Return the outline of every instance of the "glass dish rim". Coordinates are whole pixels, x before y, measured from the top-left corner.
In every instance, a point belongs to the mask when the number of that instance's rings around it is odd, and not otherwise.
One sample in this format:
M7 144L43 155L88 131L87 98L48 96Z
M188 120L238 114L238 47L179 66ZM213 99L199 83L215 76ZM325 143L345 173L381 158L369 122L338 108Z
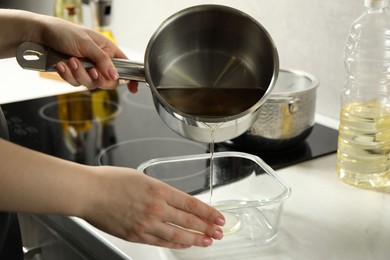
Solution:
M248 153L232 151L226 151L224 152L214 152L214 158L228 157L232 157L243 158L250 160L257 164L264 169L266 174L267 174L283 188L282 192L278 195L272 197L259 200L241 201L238 205L236 202L232 203L224 203L220 205L212 205L219 210L225 210L241 208L246 207L256 207L270 205L282 202L291 196L291 188L278 176L274 170L259 157ZM164 157L151 159L139 164L136 168L138 171L143 172L149 166L172 162L185 161L208 159L210 158L210 153L203 153L201 154L186 155L178 156Z

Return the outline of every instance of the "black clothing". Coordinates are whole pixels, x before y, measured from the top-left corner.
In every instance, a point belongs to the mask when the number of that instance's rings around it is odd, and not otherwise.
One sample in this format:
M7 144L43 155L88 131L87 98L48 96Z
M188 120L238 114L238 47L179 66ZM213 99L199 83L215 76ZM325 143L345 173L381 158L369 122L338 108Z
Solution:
M14 260L23 259L22 243L19 224L18 219L16 214L12 213L4 212L0 212L0 260ZM8 139L8 131L7 124L0 106L0 138L4 139ZM1 166L0 168L0 179L1 177Z
M21 238L19 225L18 220L16 214L4 212L0 212L0 259L5 260L12 260L23 259L22 243Z

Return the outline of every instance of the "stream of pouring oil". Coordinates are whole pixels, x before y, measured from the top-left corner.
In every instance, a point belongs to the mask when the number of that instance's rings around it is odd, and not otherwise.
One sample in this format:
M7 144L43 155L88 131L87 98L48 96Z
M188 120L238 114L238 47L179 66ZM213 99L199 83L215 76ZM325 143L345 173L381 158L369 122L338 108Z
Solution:
M215 138L218 134L218 130L225 122L229 120L231 116L236 115L248 109L254 105L265 92L265 88L249 88L245 87L235 88L218 87L184 86L175 86L163 85L156 88L163 99L179 111L194 116L195 118L202 117L211 117L224 118L225 120L219 124L213 123L206 123L201 120L196 120L210 130L210 148L209 199L209 204L213 205L213 190L215 170L214 167L214 152ZM226 223L223 229L224 234L233 233L237 231L241 225L240 217L236 214L224 212Z
M214 171L214 155L215 139L214 137L217 131L217 129L225 122L223 122L219 124L213 125L206 123L202 122L203 125L210 130L210 141L209 145L210 155L210 163L209 182L209 203L211 206L212 202L213 189Z
M210 156L209 189L209 205L212 205L213 201L212 196L213 198L213 191L214 173L215 175L214 166L214 155L215 139L215 135L218 134L218 129L224 122L221 123L213 126L209 124L205 123L203 123L210 131L210 145L209 143ZM222 227L222 230L224 234L225 235L234 233L239 230L241 226L241 222L240 218L236 215L231 213L224 212L223 214L225 217L226 224ZM228 118L226 118L225 121L228 121Z

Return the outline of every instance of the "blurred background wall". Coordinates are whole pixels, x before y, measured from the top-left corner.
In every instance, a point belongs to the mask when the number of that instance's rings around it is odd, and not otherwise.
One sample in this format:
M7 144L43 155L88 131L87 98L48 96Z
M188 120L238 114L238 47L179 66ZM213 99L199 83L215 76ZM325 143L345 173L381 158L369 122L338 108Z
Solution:
M212 1L192 0L144 0L140 1L128 0L113 0L112 7L112 29L119 45L136 53L138 57L142 57L149 39L153 33L163 20L172 14L186 7L201 4L218 4L227 5L243 11L257 19L269 32L273 38L278 49L281 67L307 71L318 77L320 81L320 86L317 91L317 113L338 120L340 107L339 94L344 82L343 52L344 44L351 24L364 10L364 0L265 0L247 0L243 1L227 0ZM0 7L25 9L44 14L52 15L54 0L0 0ZM91 24L87 5L85 5L84 19L86 27Z

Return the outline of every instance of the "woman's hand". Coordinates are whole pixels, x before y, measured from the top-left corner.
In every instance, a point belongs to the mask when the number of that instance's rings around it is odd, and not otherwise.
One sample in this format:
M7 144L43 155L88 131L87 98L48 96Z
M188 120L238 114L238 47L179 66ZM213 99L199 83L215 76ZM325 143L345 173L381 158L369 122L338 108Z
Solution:
M110 40L102 35L94 31L84 27L72 24L62 19L51 17L44 17L41 22L42 24L42 44L73 57L66 62L61 62L57 64L57 70L62 78L74 86L83 85L90 89L98 88L107 89L115 88L119 82L119 75L110 58L120 58L127 59L126 55ZM96 67L88 70L84 69L80 61L76 57L87 58L97 65ZM137 82L129 82L128 87L131 92L136 92Z
M64 62L57 64L57 69L62 78L74 86L84 85L90 89L98 88L107 89L112 89L118 85L118 74L110 58L120 58L127 59L126 55L114 44L110 40L99 33L87 28L73 24L62 19L19 10L0 9L0 35L7 36L0 38L0 58L15 57L16 49L22 42L28 41L43 44L51 48L64 53L72 57L87 58L95 63L96 67L87 71L82 67L80 61L76 58L71 58L68 62ZM137 82L130 81L128 85L130 92L136 92L137 88Z
M0 187L0 211L75 216L82 218L104 231L113 235L129 241L173 248L185 248L191 246L210 246L213 239L221 239L223 235L221 227L225 221L223 215L213 208L191 196L133 169L108 166L87 166L68 161L30 150L0 139L0 165L2 165Z
M97 178L94 187L99 189L91 193L91 197L87 198L85 216L81 216L98 228L119 237L130 241L172 248L184 248L192 246L206 247L212 244L212 239L222 239L223 235L221 227L225 222L223 215L213 208L193 197L169 186L164 183L131 169L106 166L100 167L91 167Z

